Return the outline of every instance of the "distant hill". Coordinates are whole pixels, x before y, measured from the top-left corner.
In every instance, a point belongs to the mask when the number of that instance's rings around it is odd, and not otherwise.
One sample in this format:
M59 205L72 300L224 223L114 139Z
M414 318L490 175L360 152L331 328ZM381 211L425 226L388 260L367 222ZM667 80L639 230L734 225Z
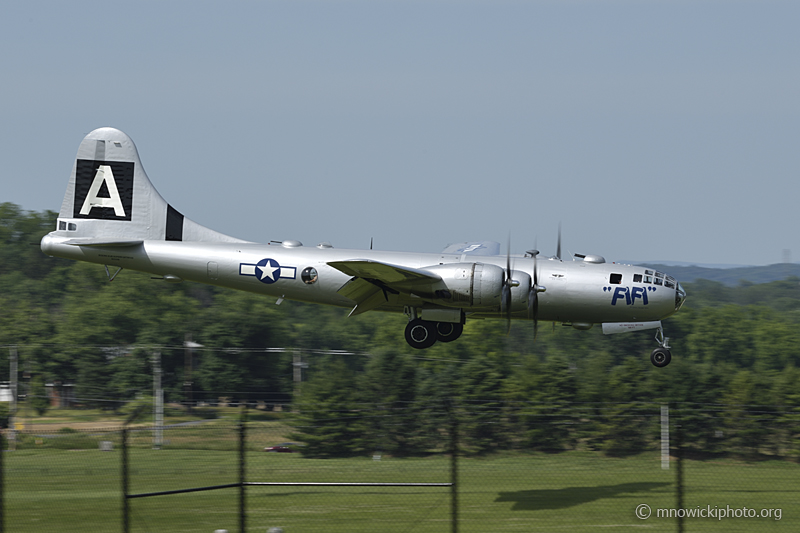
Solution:
M660 270L676 278L679 282L690 283L698 279L703 279L720 282L728 286L736 286L744 282L759 284L782 280L791 277L800 277L800 264L792 263L782 263L764 266L746 266L730 268L713 268L706 266L698 266L694 265L688 266L668 265L653 263L634 263Z

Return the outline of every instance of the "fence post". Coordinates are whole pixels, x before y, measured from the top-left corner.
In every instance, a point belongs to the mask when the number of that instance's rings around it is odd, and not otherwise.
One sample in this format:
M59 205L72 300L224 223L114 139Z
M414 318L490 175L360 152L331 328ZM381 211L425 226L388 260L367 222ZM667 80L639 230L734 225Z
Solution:
M243 405L239 426L239 527L241 533L245 533L246 529L246 500L245 469L246 465L245 460L246 426L247 404Z
M128 468L128 456L127 437L128 431L127 427L123 427L121 434L121 446L122 468L122 491L123 495L122 499L123 509L122 508L123 533L129 533L129 520L128 497L129 491Z
M0 432L0 533L5 532L5 518L4 495L4 466L5 446L6 440Z
M450 419L451 426L450 431L451 437L450 441L451 467L451 529L452 533L458 533L458 419L456 415L452 399L448 399L447 404L447 409Z
M675 442L676 464L676 499L677 529L678 533L683 533L684 529L683 524L683 514L682 510L684 507L683 496L684 490L683 467L683 432L681 416L675 417L677 423L675 426Z

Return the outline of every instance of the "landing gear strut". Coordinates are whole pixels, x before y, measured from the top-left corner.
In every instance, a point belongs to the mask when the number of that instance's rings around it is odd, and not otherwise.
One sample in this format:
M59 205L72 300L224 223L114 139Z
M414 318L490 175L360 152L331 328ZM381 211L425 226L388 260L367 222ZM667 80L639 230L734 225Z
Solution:
M659 345L659 347L653 350L651 354L651 361L654 366L661 368L666 367L671 361L671 355L669 343L669 337L664 337L663 327L658 327L655 338Z

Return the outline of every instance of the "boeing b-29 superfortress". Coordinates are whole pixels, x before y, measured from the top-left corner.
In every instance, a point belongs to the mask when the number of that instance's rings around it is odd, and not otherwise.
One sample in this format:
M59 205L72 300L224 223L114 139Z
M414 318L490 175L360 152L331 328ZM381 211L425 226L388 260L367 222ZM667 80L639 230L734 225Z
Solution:
M557 322L583 330L600 323L606 334L655 328L658 347L651 354L651 362L660 368L669 364L672 355L660 321L678 311L687 295L675 278L646 267L608 263L600 256L575 254L572 262L561 259L560 234L556 255L544 258L534 249L522 255L501 254L498 242L468 242L450 245L440 253L415 253L338 249L325 242L309 248L294 240L259 244L220 234L185 217L160 196L144 171L135 144L124 132L111 128L100 128L88 134L81 142L55 229L41 240L41 249L48 255L105 265L111 280L123 268L151 273L169 282L192 281L259 293L277 298L278 303L287 299L351 308L350 316L372 311L402 312L409 318L404 337L412 347L421 349L458 339L467 319L528 320L536 327L539 321ZM117 269L112 276L109 265Z

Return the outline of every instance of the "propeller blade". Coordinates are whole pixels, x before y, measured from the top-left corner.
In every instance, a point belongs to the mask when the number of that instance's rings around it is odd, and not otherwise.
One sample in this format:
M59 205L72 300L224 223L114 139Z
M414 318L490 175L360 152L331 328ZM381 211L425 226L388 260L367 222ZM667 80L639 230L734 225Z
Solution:
M507 243L507 258L505 282L503 286L501 307L504 307L504 314L506 315L507 323L507 329L506 334L510 334L511 322L511 306L512 308L511 294L512 280L511 276L512 274L510 258L510 233Z
M507 322L507 329L506 334L510 333L511 321L511 291L510 286L504 285L502 289L501 312L506 316Z
M535 341L538 334L538 301L539 283L537 255L534 255L534 267L533 271L534 277L533 283L529 295L529 314L530 314L534 324L534 339Z
M533 250L531 251L534 260L533 271L533 280L529 291L528 300L528 317L534 321L534 341L538 333L538 293L547 291L545 287L539 285L538 257L538 251Z
M561 223L559 223L558 230L557 250L556 254L556 258L560 260L561 258Z
M510 282L511 278L511 273L510 252L510 238L509 236L509 241L507 247L507 253L506 274L506 283Z
M533 270L533 277L532 284L529 291L528 298L528 318L535 321L536 317L534 310L538 300L538 295L537 291L538 285L538 275L537 254L533 254L534 265Z
M535 309L538 302L538 296L537 292L533 286L529 292L528 299L528 319L536 320L536 316Z

